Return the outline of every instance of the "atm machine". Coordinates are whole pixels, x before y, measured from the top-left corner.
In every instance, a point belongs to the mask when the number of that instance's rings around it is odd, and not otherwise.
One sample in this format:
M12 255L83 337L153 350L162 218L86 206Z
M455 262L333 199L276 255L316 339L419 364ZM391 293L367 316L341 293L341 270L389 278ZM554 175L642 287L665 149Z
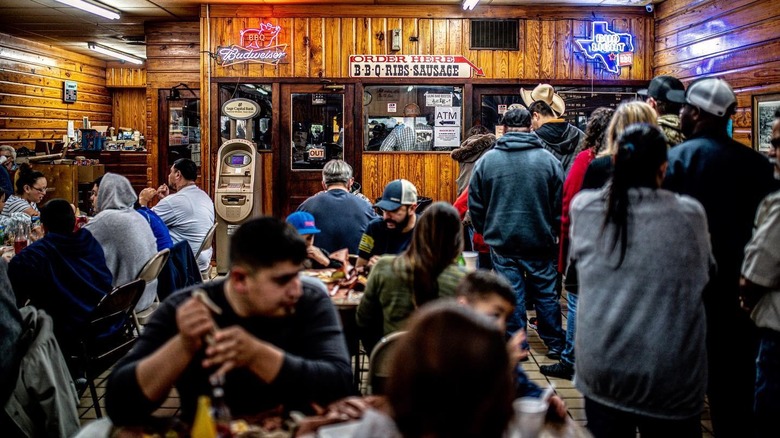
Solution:
M227 141L219 148L217 157L218 161L214 201L217 220L216 239L216 249L217 273L224 274L228 272L229 240L234 231L243 223L262 214L262 191L259 186L262 179L261 166L254 142L242 139L232 139Z

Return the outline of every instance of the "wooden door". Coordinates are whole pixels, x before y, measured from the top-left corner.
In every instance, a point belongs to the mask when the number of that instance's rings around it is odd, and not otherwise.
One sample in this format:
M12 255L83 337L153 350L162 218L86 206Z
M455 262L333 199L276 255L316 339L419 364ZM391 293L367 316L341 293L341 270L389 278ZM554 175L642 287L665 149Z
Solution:
M283 84L281 88L281 101L279 187L279 193L275 193L276 210L284 217L296 210L301 203L310 196L322 190L322 169L325 163L332 159L343 159L355 168L358 163L351 162L355 156L353 136L348 134L352 131L352 111L346 110L353 107L353 85L346 85L344 90L327 90L318 84Z

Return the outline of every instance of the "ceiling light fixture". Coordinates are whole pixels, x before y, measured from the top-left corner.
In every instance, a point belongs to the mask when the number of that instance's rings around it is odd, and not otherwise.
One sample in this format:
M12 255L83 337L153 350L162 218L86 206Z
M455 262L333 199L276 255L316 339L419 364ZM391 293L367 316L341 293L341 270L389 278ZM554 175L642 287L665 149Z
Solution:
M473 10L480 0L464 0L463 5L463 10Z
M102 54L106 55L125 61L135 64L139 64L139 65L144 63L144 58L137 57L133 55L123 52L98 44L94 42L87 42L88 48Z
M118 11L112 9L107 6L97 3L90 2L82 0L56 0L56 1L67 5L76 8L110 19L119 19L120 17Z

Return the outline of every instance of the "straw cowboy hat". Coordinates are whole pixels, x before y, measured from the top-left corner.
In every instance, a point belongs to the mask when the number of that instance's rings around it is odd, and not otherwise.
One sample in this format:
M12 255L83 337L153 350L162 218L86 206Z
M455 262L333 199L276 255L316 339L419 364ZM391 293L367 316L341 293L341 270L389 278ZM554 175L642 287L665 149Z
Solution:
M534 102L540 100L545 102L550 105L555 114L560 117L565 111L565 104L563 99L556 93L551 85L547 84L540 84L530 92L524 89L521 89L521 95L526 106L530 106Z

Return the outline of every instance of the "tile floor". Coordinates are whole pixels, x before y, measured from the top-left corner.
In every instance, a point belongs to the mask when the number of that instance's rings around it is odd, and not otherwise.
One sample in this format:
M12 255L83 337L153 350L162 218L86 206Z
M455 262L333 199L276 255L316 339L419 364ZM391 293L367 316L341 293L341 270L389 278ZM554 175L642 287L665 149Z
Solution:
M583 397L569 380L554 378L549 378L541 374L539 370L540 365L552 364L557 362L545 356L547 350L543 343L534 330L530 330L528 338L531 349L530 360L522 364L530 379L543 388L551 383L555 385L556 391L564 400L568 408L569 414L573 420L582 425L586 423ZM79 414L83 425L96 418L95 411L92 407L92 400L88 389L82 397L79 407ZM171 416L176 415L179 409L179 399L174 389L164 404L154 415L161 416ZM708 407L705 406L705 411L702 416L703 438L709 438L713 437ZM105 414L103 395L105 391L107 372L96 381L98 395L101 408ZM564 328L566 323L567 313L565 300L563 296L562 301ZM367 371L367 360L364 360L361 368Z

